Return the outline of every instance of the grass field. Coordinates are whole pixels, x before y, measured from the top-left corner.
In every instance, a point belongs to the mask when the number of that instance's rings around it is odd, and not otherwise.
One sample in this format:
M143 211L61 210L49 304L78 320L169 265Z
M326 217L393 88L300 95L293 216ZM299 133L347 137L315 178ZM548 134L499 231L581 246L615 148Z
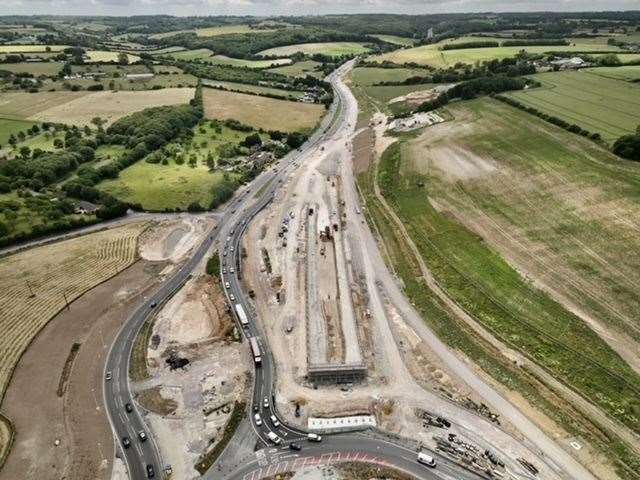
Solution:
M105 62L114 63L118 62L119 52L103 51L89 50L85 53L89 57L87 61L90 62ZM141 60L139 56L129 54L127 55L129 63L135 63Z
M472 64L493 59L500 59L512 57L522 50L532 53L542 53L550 51L591 52L618 50L618 48L606 44L606 39L600 38L595 41L591 39L569 39L572 45L566 46L545 46L511 47L478 48L451 50L438 50L442 45L450 43L459 43L468 41L491 40L491 38L473 37L463 37L453 40L445 40L435 44L425 45L407 49L402 49L369 57L368 60L381 62L385 60L400 64L407 63L415 63L423 65L428 65L439 68L445 68L453 66L457 63Z
M336 56L358 54L365 53L369 50L364 43L354 42L329 42L325 43L310 43L277 47L261 51L257 55L270 56L286 57L298 52L301 52L308 55L319 54L330 56Z
M11 134L16 134L20 131L25 131L35 123L33 122L2 118L0 118L0 147L5 147L8 141Z
M392 35L387 35L375 34L369 36L377 38L385 42L405 47L406 46L413 46L417 41L411 38L403 37Z
M197 202L204 207L208 207L213 197L213 189L224 179L222 170L210 171L206 163L207 156L210 152L217 166L218 156L217 150L221 145L231 143L236 144L248 135L222 126L219 132L208 123L194 128L194 135L191 148L181 150L186 160L182 165L170 159L167 165L146 163L143 159L122 171L117 179L105 181L99 184L99 188L112 194L118 198L133 203L140 203L146 210L186 209L190 203ZM196 159L196 167L189 166L187 159L193 155Z
M193 32L199 37L209 37L221 35L249 33L271 32L275 29L252 29L246 24L240 24L236 25L229 25L210 27L191 30L184 30L168 32L150 35L149 39L159 39L168 38L177 34Z
M264 95L268 94L289 97L293 100L297 100L304 96L304 92L300 91L286 90L256 85L212 80L205 79L202 81L204 86L218 86L223 87L229 90L254 93Z
M35 76L45 75L50 76L57 75L60 71L62 69L63 63L59 62L52 62L30 63L25 62L23 63L12 63L8 64L6 63L0 64L0 70L10 71L14 73L29 73Z
M519 350L635 432L640 432L640 397L637 392L640 378L610 345L631 361L637 355L640 327L635 314L640 306L640 298L634 286L640 279L640 262L629 259L628 253L640 247L637 231L640 208L640 165L621 162L594 145L510 107L485 99L450 107L456 121L429 128L422 135L396 147L386 160L386 172L380 176L380 185L409 232L433 274L450 295L501 341ZM568 297L593 317L578 318L552 297L564 300ZM527 278L536 278L545 290L539 289L517 272L527 272Z
M311 60L298 62L292 64L268 69L268 71L284 75L296 77L310 75L321 79L324 75L324 73L315 71L315 68L322 64Z
M362 86L368 86L383 82L398 81L403 81L411 77L424 76L428 75L428 71L425 69L413 68L380 68L358 67L353 69L351 74L355 83Z
M634 131L640 122L640 84L636 84L579 71L577 72L558 72L537 74L531 77L542 83L542 87L512 93L508 95L526 105L562 119L570 123L574 123L591 132L599 132L605 141L612 142L620 136Z
M10 92L2 93L0 100L0 116L9 118L24 119L40 113L47 110L83 97L89 94L89 92L42 92L33 94L20 92ZM59 120L64 122L64 119Z
M0 45L0 53L29 53L52 52L59 52L69 47L62 45Z
M0 399L3 397L15 366L32 339L51 318L66 305L63 294L72 301L93 287L116 274L133 263L137 257L137 239L144 228L144 224L133 224L46 246L36 248L0 259L0 325L0 358L4 360L0 364ZM30 295L29 285L34 295Z
M322 105L288 101L238 93L228 92L212 89L204 89L204 96L205 114L207 118L216 119L234 119L257 128L262 128L268 130L277 130L290 132L295 131L311 131L320 120L325 110Z
M136 91L125 91L113 92L109 91L97 92L57 92L40 94L12 94L16 95L30 95L37 98L42 95L61 95L68 100L72 96L64 94L85 93L69 101L61 102L54 106L29 115L30 120L58 122L79 125L90 125L91 119L98 116L110 123L133 112L156 106L184 104L189 102L194 96L194 88L170 88L172 89Z
M634 65L632 66L610 67L605 67L586 69L582 70L583 73L587 73L613 79L627 81L640 81L640 65Z
M167 53L166 56L173 58L177 60L183 60L190 61L198 59L205 60L209 58L214 55L214 52L205 48L200 49L183 50L172 52Z
M206 63L221 65L229 65L237 67L244 67L261 69L291 64L291 60L287 58L271 60L249 60L232 58L222 55L214 55L205 59Z
M149 79L127 79L123 77L117 78L101 78L96 81L89 79L75 79L45 83L43 89L48 91L52 89L64 91L64 84L77 85L86 90L90 86L98 83L103 85L105 90L110 90L112 84L114 90L126 90L130 91L149 90L155 87L170 88L183 88L188 87L193 88L197 86L198 78L189 74L172 74L168 75L156 75Z

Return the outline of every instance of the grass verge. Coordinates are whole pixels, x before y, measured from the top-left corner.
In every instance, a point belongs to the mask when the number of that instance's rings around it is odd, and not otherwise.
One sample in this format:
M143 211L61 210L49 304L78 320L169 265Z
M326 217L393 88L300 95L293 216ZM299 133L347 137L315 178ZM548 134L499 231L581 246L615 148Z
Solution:
M211 450L202 456L194 467L203 476L207 470L213 465L219 456L224 450L229 442L232 438L238 426L245 416L246 402L242 401L240 402L236 401L221 438Z

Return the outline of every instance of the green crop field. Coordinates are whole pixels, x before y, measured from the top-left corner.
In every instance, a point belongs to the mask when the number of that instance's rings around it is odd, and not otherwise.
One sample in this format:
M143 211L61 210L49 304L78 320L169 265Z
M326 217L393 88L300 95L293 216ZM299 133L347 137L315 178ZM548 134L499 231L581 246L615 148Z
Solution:
M353 69L352 74L353 81L359 85L371 85L382 82L403 81L411 77L424 76L429 74L428 70L417 68L381 68L360 67Z
M317 125L326 110L322 105L289 101L206 88L203 92L204 96L205 114L207 118L224 120L225 119L234 119L257 128L285 131L289 132L296 131L309 131Z
M291 59L259 60L249 60L232 58L222 55L214 55L206 59L207 63L222 65L229 65L239 67L257 68L258 69L274 67L291 64Z
M567 46L542 46L475 48L452 50L438 50L442 45L453 43L460 43L469 41L490 40L500 41L504 39L477 37L463 37L452 40L445 40L435 44L425 45L407 49L402 49L369 57L368 60L381 62L388 61L400 64L409 63L415 63L423 65L428 65L439 68L445 68L453 66L457 63L472 64L476 62L512 57L522 50L532 53L542 53L550 51L591 52L618 50L618 48L606 44L606 38L600 37L596 41L592 39L568 39L572 43Z
M308 61L297 62L293 64L268 69L269 72L278 73L284 75L296 77L310 75L321 79L325 74L314 69L322 64L311 60L306 60Z
M45 75L50 76L57 75L60 71L63 65L61 62L46 62L30 63L25 62L21 63L6 63L0 64L0 70L9 71L15 73L28 73L36 76Z
M377 38L385 42L397 45L404 47L413 46L417 41L411 38L403 37L392 35L379 35L375 34L369 36Z
M591 132L599 132L605 141L610 142L625 134L633 132L640 123L640 84L636 84L581 72L555 72L538 74L531 77L542 83L542 87L510 93L509 95L526 105L575 124Z
M364 43L354 42L328 42L324 43L310 43L277 47L261 51L257 55L283 57L293 55L294 53L301 52L308 55L319 54L330 56L336 56L358 54L365 53L369 50Z
M36 123L32 122L14 119L0 118L0 147L5 147L9 138L11 134L16 134L20 131L25 131Z
M208 207L213 197L213 190L223 179L223 172L217 169L211 172L206 163L207 156L210 152L217 163L218 155L216 149L224 144L239 142L249 134L222 127L219 133L207 123L195 129L191 147L179 149L184 159L184 164L177 163L175 158L169 159L167 164L152 164L142 160L122 171L117 179L104 181L97 187L127 202L139 203L147 210L186 209L190 203L197 202L204 207ZM189 165L189 159L193 154L197 162L195 167ZM115 152L102 152L102 154L112 156L119 154Z
M286 97L288 97L293 100L298 100L304 96L304 92L300 91L278 89L278 88L265 87L257 85L239 83L204 79L202 81L205 86L223 87L228 90L233 91L248 92L263 95L276 95Z
M613 79L627 81L640 81L640 65L634 65L632 66L610 67L603 67L587 69L582 70L583 73L587 73Z
M632 430L640 433L639 377L621 357L637 362L640 327L636 315L640 302L635 286L640 279L640 261L629 259L629 252L640 249L637 218L640 211L640 165L629 162L622 163L603 149L518 110L488 99L452 105L450 109L456 120L428 128L419 136L408 136L383 156L379 181L384 196L400 218L434 277L450 296L498 339L532 358L546 370ZM565 294L596 318L600 328L592 328L592 321L579 318L553 298L556 294L566 302ZM627 343L625 348L612 339L616 352L607 342L613 337ZM546 289L540 290L530 279L535 277Z

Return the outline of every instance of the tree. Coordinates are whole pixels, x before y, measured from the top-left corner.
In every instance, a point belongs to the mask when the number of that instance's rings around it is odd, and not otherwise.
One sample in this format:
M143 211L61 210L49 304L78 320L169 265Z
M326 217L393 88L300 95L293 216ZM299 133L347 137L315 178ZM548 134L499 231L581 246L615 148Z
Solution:
M59 138L55 138L53 144L55 148L62 149L64 146L63 140Z
M260 137L257 133L252 133L254 134L249 135L243 140L242 145L247 147L250 148L254 146L258 146L262 144L262 141Z
M16 136L12 133L11 133L8 141L11 146L15 148L16 144L17 144L17 140Z
M20 156L25 160L29 158L31 153L31 149L27 146L22 146L20 149Z
M26 136L24 132L23 131L19 131L17 136L18 136L19 141L22 142L26 139Z
M120 52L118 55L118 63L121 65L128 65L129 63L129 59L127 54L123 52Z

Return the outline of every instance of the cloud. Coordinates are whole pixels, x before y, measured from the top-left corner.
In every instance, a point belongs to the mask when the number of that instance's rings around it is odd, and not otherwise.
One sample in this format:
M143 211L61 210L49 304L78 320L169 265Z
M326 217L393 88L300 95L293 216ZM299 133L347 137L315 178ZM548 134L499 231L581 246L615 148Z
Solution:
M622 10L638 8L638 0L539 0L0 0L0 15L60 14L73 15L130 15L169 14L181 16L192 15L287 15L341 13L403 13L408 14L485 11L571 11L598 10Z

